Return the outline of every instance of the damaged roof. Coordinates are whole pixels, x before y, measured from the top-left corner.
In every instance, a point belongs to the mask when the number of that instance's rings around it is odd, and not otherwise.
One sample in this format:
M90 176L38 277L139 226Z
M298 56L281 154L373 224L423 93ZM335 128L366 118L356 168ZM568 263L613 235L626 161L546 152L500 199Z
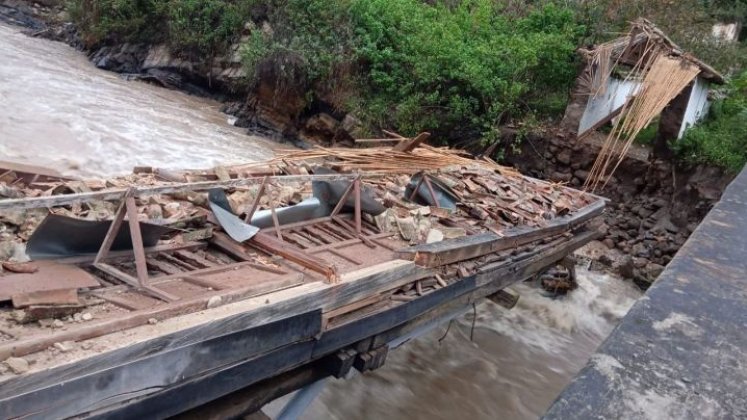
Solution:
M602 51L609 51L609 56L616 63L634 66L645 55L651 53L651 43L655 44L659 51L665 50L670 57L677 57L696 65L700 70L699 77L721 85L726 82L724 76L712 67L685 50L671 40L661 29L645 18L640 18L632 23L630 32L626 35L589 48L582 48L577 51L590 61Z

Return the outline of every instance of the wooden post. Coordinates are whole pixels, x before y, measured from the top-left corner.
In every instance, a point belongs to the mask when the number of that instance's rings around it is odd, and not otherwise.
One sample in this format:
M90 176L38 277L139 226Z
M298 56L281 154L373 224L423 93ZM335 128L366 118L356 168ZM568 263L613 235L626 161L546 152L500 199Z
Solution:
M340 212L344 205L349 195L353 189L355 184L355 180L359 180L361 176L358 176L347 188L336 205L331 214L330 217L333 218Z
M257 195L254 200L253 204L250 210L247 214L245 218L245 223L251 223L251 219L256 211L259 205L260 200L266 188L269 178L267 175L263 179L259 189Z
M360 235L362 231L361 210L361 182L359 177L353 183L354 189L353 187L355 198L355 206L354 215L356 234Z
M106 258L118 233L126 213L126 200L134 195L135 190L131 188L124 193L121 203L109 228L102 244L94 260L94 265L98 264Z
M437 208L440 208L439 202L431 182L427 174L424 174L423 177L424 177L424 181L434 202L434 206Z
M137 215L137 207L133 196L130 196L125 199L125 203L128 219L129 226L132 245L135 258L135 262L138 282L141 288L148 286L148 274L144 249L143 245L142 236Z

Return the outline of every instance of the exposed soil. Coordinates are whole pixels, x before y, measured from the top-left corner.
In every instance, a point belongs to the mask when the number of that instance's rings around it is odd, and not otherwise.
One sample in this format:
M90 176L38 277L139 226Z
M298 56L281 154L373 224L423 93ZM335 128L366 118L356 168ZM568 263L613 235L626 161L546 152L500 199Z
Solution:
M717 168L704 166L680 167L668 161L648 159L646 148L637 147L623 161L608 185L596 193L610 199L604 217L606 225L599 242L588 249L588 256L594 260L596 267L614 272L634 282L645 289L656 279L718 199L734 175ZM567 183L576 189L582 186L599 151L602 135L578 142L574 133L554 130L541 134L529 135L521 144L520 150L507 156L506 161L528 175L547 180ZM514 142L515 132L508 130L504 132L504 142Z

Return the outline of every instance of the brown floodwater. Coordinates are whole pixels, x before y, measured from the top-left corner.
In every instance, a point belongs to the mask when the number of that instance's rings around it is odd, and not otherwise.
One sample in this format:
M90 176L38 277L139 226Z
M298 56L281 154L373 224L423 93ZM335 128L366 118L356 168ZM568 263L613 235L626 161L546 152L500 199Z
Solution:
M550 298L532 282L519 284L513 288L521 295L518 305L509 311L489 301L477 306L473 331L474 314L471 310L448 326L443 325L389 353L386 364L378 370L346 380L329 380L321 395L311 404L302 417L308 420L341 419L533 419L541 416L638 298L642 293L630 282L577 267L579 288L564 297ZM287 398L271 403L265 411L271 415L277 414Z
M307 419L531 419L541 415L641 294L632 284L579 268L579 288L563 298L550 298L528 282L514 287L522 296L517 306L508 311L488 301L476 307L476 320L471 311L454 321L449 329L445 324L391 352L384 368L346 380L330 380L321 395L302 416ZM100 176L129 173L136 164L169 168L201 168L270 158L278 144L231 126L216 102L141 83L124 80L117 75L94 68L82 53L65 45L22 35L16 28L0 26L0 159L49 166L71 175ZM276 414L282 401L271 404L266 411Z
M95 68L82 53L64 44L25 36L18 28L0 25L0 159L52 167L68 175L91 176L105 176L129 173L136 164L168 168L206 168L220 165L268 159L278 144L260 137L247 135L244 131L227 123L228 116L220 112L218 102L135 81L126 81L116 74Z

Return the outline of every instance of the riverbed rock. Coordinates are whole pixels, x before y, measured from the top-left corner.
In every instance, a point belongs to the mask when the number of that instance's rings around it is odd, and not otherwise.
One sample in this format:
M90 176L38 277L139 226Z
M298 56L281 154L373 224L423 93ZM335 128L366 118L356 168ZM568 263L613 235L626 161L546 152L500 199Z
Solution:
M340 122L330 115L326 113L319 113L308 119L300 134L304 140L316 143L323 144L327 143L336 136L338 127L340 126Z
M209 309L217 307L221 305L222 303L222 298L219 296L212 296L208 301L205 308Z
M659 275L663 272L665 268L663 265L654 263L650 263L645 267L645 271L648 278L653 280L659 277Z
M565 165L569 165L571 162L571 150L567 149L563 149L561 152L556 155L556 158L559 163Z
M5 363L12 372L16 374L23 374L29 370L29 364L27 360L23 358L17 357L11 357L7 359L6 358Z

